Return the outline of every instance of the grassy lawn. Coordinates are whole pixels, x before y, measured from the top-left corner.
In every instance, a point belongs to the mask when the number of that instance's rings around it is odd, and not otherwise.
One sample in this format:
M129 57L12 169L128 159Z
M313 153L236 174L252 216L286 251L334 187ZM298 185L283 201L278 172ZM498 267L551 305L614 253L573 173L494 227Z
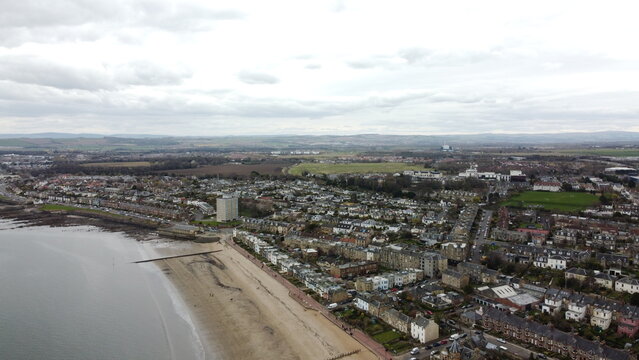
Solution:
M560 192L556 193L536 191L528 191L513 197L506 201L502 202L501 206L522 207L542 207L548 210L554 210L570 212L574 212L582 210L597 204L599 200L597 196L588 193L570 192Z
M335 164L325 163L300 163L288 169L289 174L298 176L306 172L313 174L353 174L376 173L389 173L402 172L406 170L420 170L424 171L428 170L423 165L400 163L339 163Z
M397 332L390 330L378 334L373 336L374 339L378 342L382 344L390 343L391 342L401 337L401 334Z
M113 168L122 167L147 167L151 166L151 162L145 161L139 161L137 162L107 162L87 163L83 164L80 166L87 167L109 167Z
M72 211L87 212L105 215L119 217L125 217L122 215L113 213L105 211L94 209L90 209L84 208L65 205L47 204L40 207L41 210L50 211Z
M242 221L238 220L231 221L227 222L219 222L215 220L197 220L199 221L194 221L191 223L196 224L209 226L216 227L221 225L224 226L228 226L232 227L237 226L242 224Z

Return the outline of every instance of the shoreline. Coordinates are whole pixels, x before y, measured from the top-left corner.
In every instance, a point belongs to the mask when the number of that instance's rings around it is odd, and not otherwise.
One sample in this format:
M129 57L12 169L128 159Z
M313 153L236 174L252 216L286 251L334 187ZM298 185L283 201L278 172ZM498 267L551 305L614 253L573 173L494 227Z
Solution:
M158 265L176 287L189 307L204 344L209 345L213 343L221 346L222 350L210 356L211 350L207 349L207 359L263 359L267 358L282 359L328 359L351 353L347 359L377 359L378 357L318 312L306 308L289 295L289 290L252 263L226 243L191 244L190 250L222 250L213 254L159 261ZM162 254L169 255L175 252L168 247Z
M189 252L222 250L218 253L158 261L155 265L174 289L186 309L197 336L203 347L205 359L329 359L342 356L348 359L379 359L376 355L349 335L318 311L306 308L291 296L288 289L226 243L222 242L204 244L171 239L150 235L151 230L105 220L60 213L45 213L31 207L8 212L0 211L0 217L19 221L25 226L46 226L61 227L81 225L92 225L109 232L122 232L141 243L141 247L163 256L177 255ZM153 244L154 239L160 242Z
M162 281L162 287L171 301L173 309L178 316L188 324L193 336L193 346L195 349L199 360L207 360L207 349L212 344L206 344L202 339L200 333L200 329L190 310L188 305L174 283L164 274L158 274ZM147 259L161 257L161 252L157 251L160 245L172 246L172 244L161 237L156 239L142 240L134 239L138 245L138 250L143 259ZM161 267L156 264L149 264L156 271L162 272ZM152 281L148 277L146 281Z

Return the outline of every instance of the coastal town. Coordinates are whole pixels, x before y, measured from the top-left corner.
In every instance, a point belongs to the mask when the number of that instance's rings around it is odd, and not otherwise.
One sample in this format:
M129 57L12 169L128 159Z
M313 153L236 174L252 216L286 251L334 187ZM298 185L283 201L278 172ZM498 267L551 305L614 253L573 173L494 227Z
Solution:
M424 154L371 153L328 156L317 150L278 151L201 155L196 159L184 154L101 156L73 153L0 153L0 211L19 217L41 217L63 214L92 218L144 228L168 238L203 243L225 241L292 289L290 294L311 309L315 309L382 359L540 359L615 360L636 359L639 349L639 202L637 158L615 158L598 156L519 154L459 151L447 145ZM280 173L252 170L256 161L262 170L275 163ZM208 166L234 168L197 173ZM171 169L168 164L188 164Z

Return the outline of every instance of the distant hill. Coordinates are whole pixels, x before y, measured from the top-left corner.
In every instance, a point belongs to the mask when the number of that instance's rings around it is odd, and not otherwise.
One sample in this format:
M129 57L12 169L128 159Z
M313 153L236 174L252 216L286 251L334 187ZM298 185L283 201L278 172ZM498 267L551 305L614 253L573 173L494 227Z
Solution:
M49 133L27 134L0 134L0 147L30 149L69 149L84 150L88 149L121 150L185 149L194 148L203 150L210 149L241 150L277 150L300 149L341 150L429 149L435 149L445 144L455 147L547 147L639 145L639 132L606 131L602 132L545 134L490 134L456 135L390 135L370 134L348 135L280 135L258 136L173 137L158 135L130 134L109 135L93 134Z
M71 133L58 133L52 132L50 133L41 133L19 134L0 134L0 139L63 139L86 138L102 138L106 137L127 138L157 138L170 137L165 135L132 134L117 134L113 135L93 134L81 133L77 134Z

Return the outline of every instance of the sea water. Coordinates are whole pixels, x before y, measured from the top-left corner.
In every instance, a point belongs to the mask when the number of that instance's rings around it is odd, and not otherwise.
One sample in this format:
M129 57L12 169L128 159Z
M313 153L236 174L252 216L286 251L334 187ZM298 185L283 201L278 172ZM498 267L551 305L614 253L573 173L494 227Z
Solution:
M186 360L204 359L204 351L185 306L159 268L153 263L135 264L131 262L149 257L149 247L121 233L110 233L91 226L55 227L30 227L14 221L0 219L0 359L32 360L145 359L161 360L165 359Z

